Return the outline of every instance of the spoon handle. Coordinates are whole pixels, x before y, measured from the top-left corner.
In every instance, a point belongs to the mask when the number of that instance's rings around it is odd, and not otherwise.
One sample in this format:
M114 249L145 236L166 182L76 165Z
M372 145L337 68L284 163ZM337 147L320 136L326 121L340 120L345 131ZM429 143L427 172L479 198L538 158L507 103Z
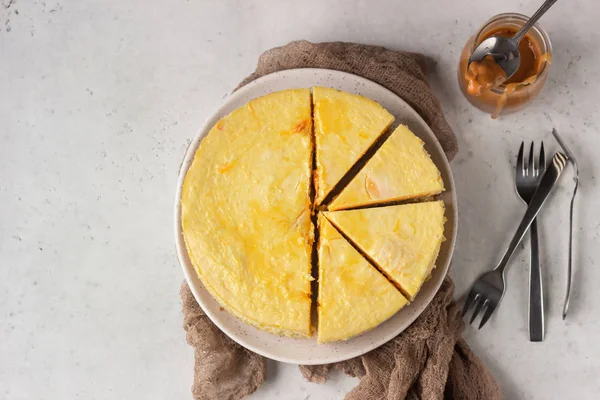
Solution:
M540 18L557 0L546 0L543 4L527 22L523 26L514 36L513 38L518 44L521 40L530 29Z

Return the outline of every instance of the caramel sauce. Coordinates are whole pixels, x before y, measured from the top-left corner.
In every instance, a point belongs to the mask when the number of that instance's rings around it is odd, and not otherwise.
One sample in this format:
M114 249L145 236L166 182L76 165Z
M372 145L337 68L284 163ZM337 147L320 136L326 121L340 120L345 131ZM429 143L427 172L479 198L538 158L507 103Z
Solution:
M473 96L481 96L484 92L505 82L507 78L506 74L502 68L496 63L491 55L488 55L480 61L475 61L469 64L464 78L467 80L467 92Z
M538 42L528 33L519 43L520 65L517 71L508 79L502 70L489 55L481 61L468 64L468 59L470 55L470 43L466 45L461 56L459 67L459 81L462 89L471 103L481 109L490 113L495 119L506 106L511 111L518 109L535 97L541 88L545 79L541 82L537 82L538 75L546 64L551 63L551 54L543 52ZM486 32L477 39L477 45L491 36L512 37L519 28L515 26L501 26Z

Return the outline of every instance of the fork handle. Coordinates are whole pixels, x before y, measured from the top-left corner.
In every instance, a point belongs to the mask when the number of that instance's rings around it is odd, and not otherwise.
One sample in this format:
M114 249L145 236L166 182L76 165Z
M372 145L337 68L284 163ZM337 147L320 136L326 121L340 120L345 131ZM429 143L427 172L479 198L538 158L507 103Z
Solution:
M539 246L538 237L537 220L534 220L531 225L530 230L531 253L530 274L529 303L529 329L530 341L535 342L540 342L544 340L544 314L543 287L539 254Z
M557 152L553 157L551 162L541 179L537 189L528 205L527 209L519 226L499 264L495 269L503 273L511 257L519 244L522 240L530 226L538 214L548 197L562 173L568 159L563 153Z

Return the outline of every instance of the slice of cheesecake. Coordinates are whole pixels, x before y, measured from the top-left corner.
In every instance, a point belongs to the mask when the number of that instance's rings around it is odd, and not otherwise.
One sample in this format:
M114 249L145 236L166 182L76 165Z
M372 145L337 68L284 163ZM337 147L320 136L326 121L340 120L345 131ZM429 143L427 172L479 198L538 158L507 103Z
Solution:
M327 195L346 173L393 122L394 117L376 102L361 96L323 87L313 87L313 96L317 169L315 175L316 197L316 205L320 204Z
M243 321L276 334L307 337L311 336L311 251L313 239L313 230L310 218L310 189L312 157L311 138L312 132L311 97L309 89L293 89L274 93L255 99L218 121L201 143L184 181L181 200L182 229L190 259L204 285L222 306Z
M396 201L436 195L444 190L444 184L441 177L440 172L425 149L423 141L412 133L406 125L400 125L339 195L332 202L328 207L329 210L336 210L371 205L378 203Z
M435 264L443 238L445 220L444 213L445 209L442 201L436 201L374 208L329 212L325 213L326 217L367 256L376 264L377 268L381 271L402 290L403 294L411 301L415 298L423 283L428 279Z
M318 342L322 343L348 339L374 328L392 316L408 302L403 295L380 273L349 243L348 243L322 214L319 218L320 237L318 246L319 266L318 325Z

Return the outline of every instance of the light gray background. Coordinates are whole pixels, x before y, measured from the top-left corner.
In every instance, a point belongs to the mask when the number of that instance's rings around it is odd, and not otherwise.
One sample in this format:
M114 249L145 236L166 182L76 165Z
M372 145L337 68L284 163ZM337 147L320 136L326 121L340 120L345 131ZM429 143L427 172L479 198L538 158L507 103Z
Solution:
M582 184L577 216L575 293L568 321L559 319L565 282L568 197L572 185L570 171L541 217L543 256L548 296L547 340L539 344L528 343L526 306L528 251L519 251L508 274L509 288L499 312L482 332L467 328L466 339L490 367L509 399L595 398L600 389L600 307L597 297L600 213L595 205L600 191L596 185L600 86L597 19L600 8L595 0L559 1L541 23L553 41L554 57L548 82L541 96L523 112L495 121L475 110L462 98L456 83L456 63L464 41L490 16L510 10L531 14L542 0L490 2L455 1L285 1L0 0L0 399L190 399L193 353L185 342L178 293L183 277L174 252L172 211L177 169L186 146L202 123L244 76L252 71L260 52L295 39L354 41L425 53L439 62L430 80L460 141L460 153L452 164L458 189L460 209L459 234L452 273L461 296L474 278L497 260L524 208L512 190L514 156L521 140L545 140L550 149L556 148L549 131L557 126L580 159ZM358 382L336 374L323 386L304 382L295 366L271 363L267 382L253 399L339 399Z

